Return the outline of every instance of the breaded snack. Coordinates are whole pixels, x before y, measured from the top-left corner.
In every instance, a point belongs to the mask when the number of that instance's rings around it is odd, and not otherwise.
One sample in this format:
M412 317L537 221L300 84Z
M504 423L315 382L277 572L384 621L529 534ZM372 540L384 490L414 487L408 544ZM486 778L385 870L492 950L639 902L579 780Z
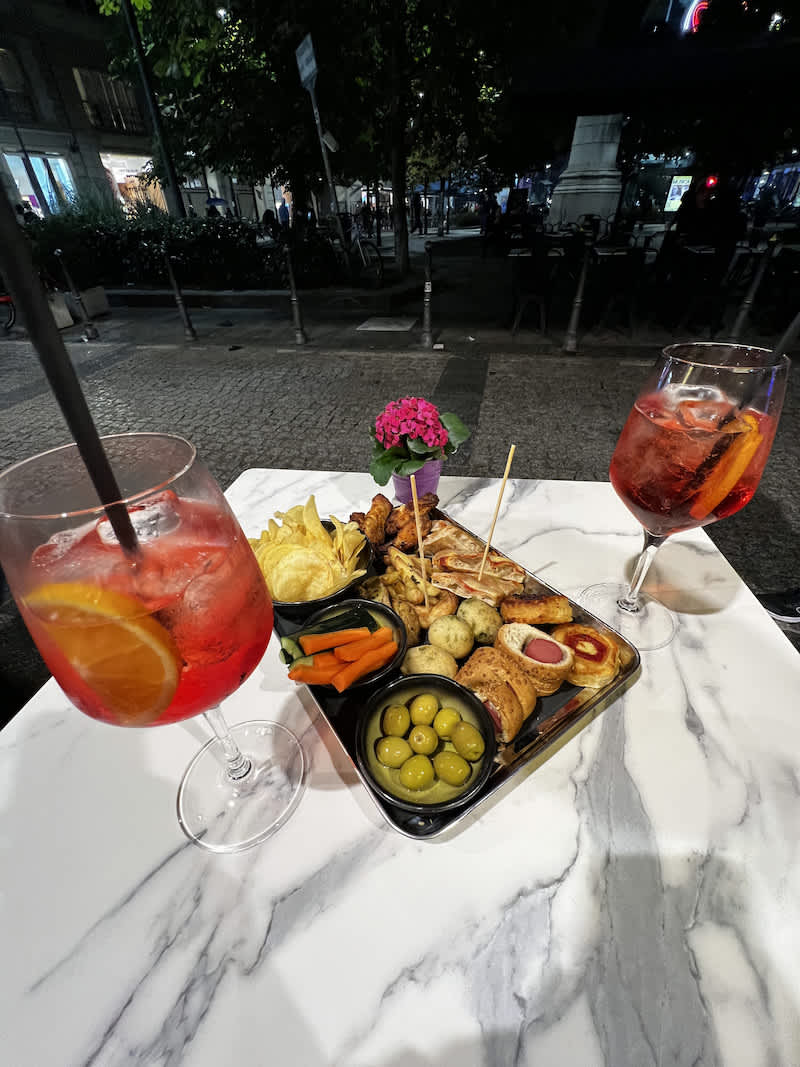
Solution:
M538 694L531 678L513 660L498 649L490 647L482 647L475 650L461 669L461 673L473 681L482 680L502 680L509 683L517 696L522 710L523 720L528 718L535 708Z
M500 603L499 608L503 621L509 623L516 622L531 625L569 623L573 618L572 609L568 598L560 594L544 595L513 594L504 598Z

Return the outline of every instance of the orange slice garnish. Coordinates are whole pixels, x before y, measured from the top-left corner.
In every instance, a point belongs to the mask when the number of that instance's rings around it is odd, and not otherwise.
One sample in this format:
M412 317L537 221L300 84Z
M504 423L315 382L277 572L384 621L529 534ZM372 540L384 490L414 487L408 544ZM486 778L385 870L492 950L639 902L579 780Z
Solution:
M123 725L143 725L153 721L170 705L180 681L181 657L169 632L135 598L83 582L66 582L42 585L25 598L26 605L46 628L48 635L109 713Z
M745 473L764 437L760 432L758 420L753 415L745 414L736 420L737 424L736 435L717 463L712 469L701 487L690 509L690 514L697 519L705 519L720 505L734 488Z

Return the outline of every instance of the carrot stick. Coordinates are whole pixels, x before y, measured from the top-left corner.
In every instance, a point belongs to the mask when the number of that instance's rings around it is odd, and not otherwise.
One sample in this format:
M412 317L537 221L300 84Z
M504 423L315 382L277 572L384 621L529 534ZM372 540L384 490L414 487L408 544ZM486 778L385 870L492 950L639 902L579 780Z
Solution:
M342 692L361 677L381 667L393 657L399 647L395 641L390 641L367 653L354 662L346 664L332 679L332 683L338 692Z
M316 668L312 666L298 666L289 672L288 677L295 682L309 684L330 684L334 678L341 669L341 663L337 661L337 665L321 668Z
M313 655L313 669L319 669L329 667L333 667L340 663L333 651L325 651Z
M349 662L354 662L367 652L379 647L391 640L393 635L390 627L381 627L368 638L337 647L332 654L340 661Z
M371 636L369 630L366 626L320 634L303 635L299 638L299 642L304 652L309 655Z

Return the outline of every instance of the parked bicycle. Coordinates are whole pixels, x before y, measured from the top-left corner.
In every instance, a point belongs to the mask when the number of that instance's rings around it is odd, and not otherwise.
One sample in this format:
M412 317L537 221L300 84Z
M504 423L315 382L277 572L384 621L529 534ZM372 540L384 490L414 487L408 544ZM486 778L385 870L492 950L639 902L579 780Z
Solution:
M16 309L10 294L4 293L0 293L0 325L5 333L9 333L16 321Z
M350 225L343 225L345 244L343 249L338 229L333 219L326 219L320 226L320 231L332 248L346 275L354 284L377 290L382 286L384 277L384 265L379 249L373 241L366 239L360 224L345 215L342 222L348 221Z

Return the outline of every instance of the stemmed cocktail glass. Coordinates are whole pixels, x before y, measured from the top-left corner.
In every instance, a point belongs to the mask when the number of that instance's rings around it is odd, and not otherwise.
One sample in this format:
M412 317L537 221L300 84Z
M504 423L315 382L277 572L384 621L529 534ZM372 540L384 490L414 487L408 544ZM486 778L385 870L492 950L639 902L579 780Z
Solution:
M642 651L664 647L673 637L676 618L667 608L641 590L652 560L668 536L726 518L744 507L755 493L772 446L785 393L789 359L765 349L722 343L691 343L667 347L640 390L611 458L610 477L614 490L644 528L644 548L637 561L630 584L605 583L588 587L579 598L586 608L611 624Z
M213 852L236 852L258 843L279 827L292 812L301 794L305 772L303 750L292 733L278 723L252 721L228 729L217 705L243 683L262 658L273 628L273 611L269 593L248 542L218 486L188 441L168 434L144 433L108 436L101 440L122 493L120 501L102 506L75 444L55 449L19 463L0 473L0 560L21 613L47 665L71 701L88 716L117 726L146 727L174 723L203 713L216 735L197 755L183 777L178 796L178 819L187 836ZM135 546L123 549L111 520L115 508L127 511L135 533Z

